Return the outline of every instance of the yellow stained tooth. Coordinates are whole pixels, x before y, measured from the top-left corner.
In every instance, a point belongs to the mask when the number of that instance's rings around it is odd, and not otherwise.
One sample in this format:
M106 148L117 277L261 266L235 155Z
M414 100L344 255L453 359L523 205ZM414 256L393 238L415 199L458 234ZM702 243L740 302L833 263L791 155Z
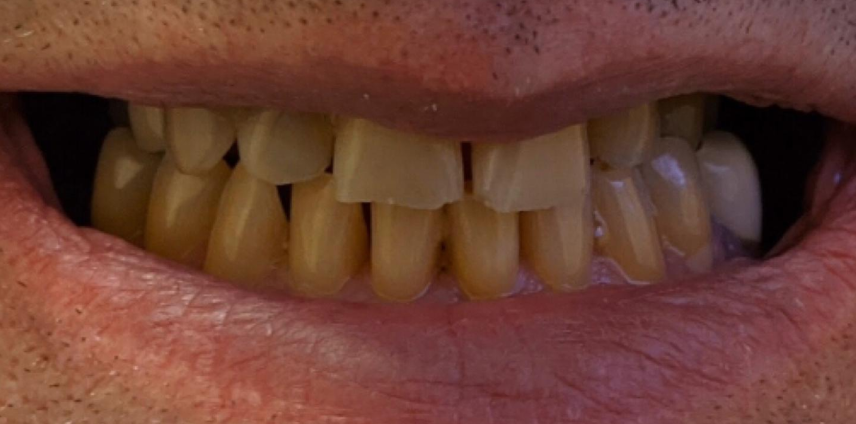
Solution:
M339 124L341 128L337 135L334 156L334 172L336 179L336 198L341 202L351 203L359 202L393 204L416 209L436 209L446 204L460 199L463 193L463 170L460 143L389 129L362 119L350 119Z
M150 152L161 152L166 150L165 127L165 112L163 108L130 103L128 106L128 113L131 129L138 145L140 149Z
M394 301L411 301L423 295L437 271L438 259L443 232L443 216L442 209L432 210L417 210L399 206L374 203L371 207L371 262L372 270L371 283L376 294L382 298Z
M697 153L703 183L712 215L722 224L745 242L752 243L760 243L762 228L762 208L761 189L757 170L751 155L740 140L734 134L718 131L706 134L703 138L702 147Z
M601 170L594 169L593 173L592 188L596 214L600 222L602 232L597 241L599 248L619 265L626 276L632 281L654 283L663 279L665 275L665 264L655 224L646 205L644 195L637 186L639 178L633 174L638 171L631 169Z
M165 132L169 151L174 160L176 165L181 172L188 174L202 173L212 168L223 158L235 141L236 130L230 112L220 109L216 110L201 108L171 108L166 110L166 121Z
M562 291L570 291L585 288L589 284L593 245L593 218L589 199L574 204L541 211L523 212L520 217L520 231L522 256L544 282L555 290Z
M330 163L333 149L333 131L328 119L322 115L299 113L291 113L272 110L267 110L256 113L245 120L238 133L238 145L242 161L250 173L272 184L281 185L312 179L323 173Z
M269 183L252 176L240 162L233 172L223 191L209 240L204 270L214 276L255 287L273 271L278 262L284 258L284 240L287 229L287 220L275 185Z
M517 213L500 213L489 208L467 194L463 199L448 206L448 214L450 222L449 244L451 265L452 270L463 292L472 299L488 299L504 297L512 293L516 286L519 261L519 230Z
M221 161L209 170L198 175L185 174L179 171L171 157L167 154L158 169L153 185L148 211L145 235L145 246L147 250L166 258L194 267L202 267L212 226L215 219L222 190L230 175L231 171L226 163Z
M660 113L661 121L660 132L662 136L672 136L684 139L695 150L700 144L705 124L706 112L705 108L709 96L701 93L683 95L660 100L658 106Z
M473 187L475 197L493 209L502 212L532 211L581 202L587 194L589 183L589 156L585 125L576 125L554 133L519 142L505 143L477 143L472 146Z
M138 149L130 130L126 128L119 128L110 132L104 141L99 157L94 184L91 212L92 223L94 227L102 231L119 237L139 246L142 245L148 205L155 173L161 160L159 155L146 152Z
M315 297L335 295L341 289L350 277L354 276L368 259L368 236L361 203L340 203L335 198L333 177L327 173L310 181L298 183L293 186L292 193L290 237L288 255L290 267L292 288L305 295Z
M649 158L653 142L658 133L659 121L656 102L651 102L622 112L614 115L590 121L588 125L588 133L592 156L606 163L615 168L631 168L640 164Z
M686 263L696 272L708 272L712 265L711 234L710 213L707 206L701 181L701 177L694 150L685 139L674 137L664 137L656 141L652 159L640 168L656 210L655 219L659 232L669 244L688 259L693 258Z

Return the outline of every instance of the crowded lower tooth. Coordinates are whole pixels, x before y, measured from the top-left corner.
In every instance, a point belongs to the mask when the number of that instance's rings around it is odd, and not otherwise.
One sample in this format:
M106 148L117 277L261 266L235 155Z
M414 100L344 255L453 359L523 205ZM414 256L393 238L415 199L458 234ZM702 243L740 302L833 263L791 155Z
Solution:
M231 112L227 110L217 110L201 108L171 108L166 110L166 121L165 132L169 150L179 170L187 174L202 173L215 167L228 151L234 143L236 132Z
M128 106L128 116L132 132L140 149L150 152L161 152L166 149L165 128L165 112L163 108L130 103Z
M204 261L208 240L217 212L218 204L222 190L230 175L231 171L226 163L222 160L209 170L196 175L183 174L177 167L171 157L167 154L158 169L153 183L147 218L145 233L145 246L147 250L166 258L194 267L201 267Z
M706 113L705 106L708 102L708 95L700 93L672 97L661 100L658 105L660 112L660 134L666 137L679 137L689 142L693 149L698 149L704 129Z
M614 115L590 121L588 125L588 135L592 156L616 168L631 168L640 164L649 158L651 148L658 131L660 117L657 112L657 102L651 102L622 112Z
M443 232L443 216L442 209L430 210L418 210L399 206L374 203L371 207L371 283L376 294L382 298L395 301L412 301L425 292L437 271L438 259Z
M235 282L251 286L259 284L265 277L269 276L279 261L283 259L285 246L284 239L287 228L286 217L275 185L259 179L249 173L243 164L239 163L232 173L223 191L208 245L204 270L212 275Z
M703 183L712 215L724 226L745 242L752 244L760 242L762 227L762 208L761 189L757 169L750 153L739 139L731 133L717 131L706 134L703 138L702 146L697 155Z
M292 189L290 236L288 250L290 282L294 290L305 295L315 297L335 295L342 288L349 278L355 275L366 262L369 252L367 231L361 203L340 203L335 199L334 178L326 173L312 180L295 184Z
M161 159L160 155L149 153L139 149L130 130L126 128L119 128L110 132L106 137L99 156L94 183L91 212L92 223L95 228L124 239L136 245L142 245L148 205L154 177Z
M532 211L581 202L587 194L589 175L589 156L585 125L576 125L558 132L519 142L503 143L477 143L472 146L472 160L474 196L495 210L502 212Z
M638 186L640 178L633 174L638 171L631 169L599 170L594 169L592 179L592 190L596 213L601 226L597 241L599 249L618 264L627 278L632 281L653 283L662 280L665 275L665 266L658 235L643 193Z
M330 163L333 149L333 132L328 119L322 115L283 112L274 110L265 110L252 115L243 122L238 133L238 146L241 159L248 171L257 177L270 183L278 185L289 184L314 178L323 173Z
M415 209L436 209L446 204L460 199L463 193L463 170L460 143L389 129L362 119L349 119L340 124L335 146L334 171L336 178L336 198L341 202L353 203L358 202L394 204Z
M574 204L541 211L523 212L520 216L521 255L540 278L548 285L557 291L569 291L584 288L589 281L593 244L593 219L589 199L584 199Z

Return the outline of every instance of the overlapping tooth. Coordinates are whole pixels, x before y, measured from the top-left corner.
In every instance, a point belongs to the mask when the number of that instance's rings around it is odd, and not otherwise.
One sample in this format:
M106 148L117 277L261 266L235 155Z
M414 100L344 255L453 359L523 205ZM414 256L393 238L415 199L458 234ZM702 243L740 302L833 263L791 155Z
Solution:
M652 145L658 133L659 119L656 102L651 102L619 113L614 115L589 121L588 134L592 156L606 163L615 168L631 168L640 164L649 158Z
M333 149L333 131L328 119L324 115L284 112L273 110L264 110L247 117L238 131L238 146L242 161L249 172L261 179L273 184L280 185L309 180L323 173L330 163Z
M231 113L227 110L223 109L189 108L183 107L166 109L165 134L169 150L179 170L187 174L202 173L211 169L223 158L235 141L236 131Z
M665 275L665 265L655 224L646 204L647 200L638 186L640 179L635 175L636 171L632 169L599 170L595 168L592 179L592 189L596 213L601 225L601 233L597 241L599 249L618 264L628 279L637 282L653 283L662 280Z
M719 131L706 134L703 138L702 147L697 153L703 183L712 215L722 224L745 242L750 243L757 243L761 241L762 221L762 208L761 189L757 170L751 155L740 140L731 133Z
M495 210L502 212L532 211L580 202L587 193L589 184L589 156L585 125L576 125L554 133L519 142L507 143L475 143L472 148L472 160L474 196Z
M391 204L417 209L436 209L446 204L460 199L463 193L463 170L460 143L392 130L362 119L350 119L340 124L336 140L334 158L334 171L336 179L336 197L341 203L368 202Z
M205 271L215 276L250 286L258 285L264 278L269 276L276 266L284 257L287 226L286 216L275 185L259 179L249 173L243 164L239 163L232 173L223 191L211 233L204 267Z
M128 106L128 115L131 129L138 145L140 149L150 152L161 152L165 150L167 145L165 137L165 110L160 107L148 106L131 103Z
M335 199L335 190L333 177L327 173L312 180L295 184L292 189L290 236L288 254L292 288L302 294L314 297L334 295L340 290L350 277L354 276L367 261L369 249L367 231L361 203L341 203Z
M711 233L710 214L706 202L694 150L685 139L674 137L665 137L657 140L653 149L652 159L640 168L656 210L655 220L660 233L669 244L688 259L687 265L696 272L708 272L712 266Z
M584 288L589 282L593 245L593 217L589 199L582 199L572 204L541 211L523 212L520 216L520 231L522 256L540 278L549 286L558 291L569 291Z
M219 199L223 188L229 178L231 171L226 163L221 160L212 168L197 175L184 174L179 170L171 157L167 154L157 171L153 185L149 204L145 234L145 246L147 250L166 258L194 267L201 267L204 261L208 241L217 212Z
M411 301L423 294L437 272L438 260L443 232L443 216L442 209L430 210L420 210L399 206L374 203L371 207L371 268L372 286L376 294L382 298L395 301Z
M450 231L448 240L451 268L463 292L471 299L487 299L503 297L512 293L516 284L519 262L519 237L518 214L497 212L484 205L470 195L466 195L463 199L448 206L448 214L450 222Z
M161 160L160 156L140 150L136 144L130 130L126 128L119 128L110 132L104 141L99 157L96 171L92 201L91 216L93 226L102 231L117 236L137 245L142 245L148 205L155 173Z
M707 113L705 109L709 96L701 93L682 95L660 100L658 106L660 114L660 135L665 136L672 136L681 138L687 141L693 149L697 149L701 141Z

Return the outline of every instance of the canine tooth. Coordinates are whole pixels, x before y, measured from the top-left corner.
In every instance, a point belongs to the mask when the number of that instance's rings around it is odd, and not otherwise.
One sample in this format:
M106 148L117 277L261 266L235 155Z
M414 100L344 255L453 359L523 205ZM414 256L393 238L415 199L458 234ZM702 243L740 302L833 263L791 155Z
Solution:
M340 203L335 198L335 190L333 177L326 173L312 180L295 184L292 189L291 218L289 249L289 260L292 286L294 290L309 296L317 297L334 295L341 289L348 279L356 274L368 258L368 236L361 203Z
M761 189L757 170L751 155L740 140L731 133L718 131L706 134L703 138L702 147L697 153L703 183L712 215L722 224L743 240L750 243L760 242L762 229L762 206Z
M631 168L640 164L648 159L653 142L658 133L659 119L656 102L651 102L622 112L614 115L590 121L588 125L588 134L592 156L606 163L615 168Z
M161 152L165 150L167 145L165 137L165 112L163 108L130 103L128 106L128 113L131 129L138 145L140 149L150 152Z
M704 129L706 113L705 108L709 96L700 93L682 95L661 100L658 105L661 119L661 135L678 137L687 141L694 150L699 147Z
M366 202L392 204L417 209L436 209L447 203L460 199L463 193L463 170L460 143L392 130L362 119L350 119L343 123L337 137L334 156L334 170L336 182L336 198L341 202Z
M249 172L261 179L273 184L280 185L309 180L323 173L330 163L332 157L333 143L332 129L327 118L321 115L298 113L290 113L272 110L266 110L254 114L245 120L238 133L238 146L242 161Z
M593 246L593 217L589 200L583 198L580 202L547 210L520 213L520 231L522 256L544 282L558 291L569 291L584 288L589 280Z
M212 228L204 269L208 273L221 278L253 286L270 274L284 255L284 234L287 229L286 217L275 185L259 179L248 172L243 164L239 163L232 173L223 190L219 203L217 215Z
M443 232L442 209L430 210L419 210L393 205L374 203L371 207L371 262L372 274L371 283L376 294L380 297L395 301L409 301L417 298L424 293L437 271L438 259Z
M126 128L119 128L110 132L105 139L99 156L94 183L91 212L92 223L95 228L124 239L138 246L142 245L148 205L155 173L160 162L160 156L140 150L136 144L130 130Z
M222 190L232 172L224 161L217 162L214 167L198 175L183 174L168 154L161 163L154 180L148 211L145 235L145 246L147 250L166 258L191 266L198 267L202 266L212 226L215 219Z
M669 244L683 254L685 258L695 258L687 264L696 272L707 272L712 265L711 234L710 214L704 196L700 173L694 150L685 139L674 137L664 137L655 142L652 159L640 168L656 210L655 220L659 231Z
M585 125L576 125L557 132L524 141L511 143L475 143L472 148L473 187L475 197L495 210L505 212L531 211L582 202L587 193L589 185L589 156Z
M448 214L450 221L449 248L452 271L458 280L462 291L472 299L486 299L503 297L512 293L516 284L519 262L519 230L517 213L501 213L487 207L470 195L466 195L463 199L448 206Z
M613 170L593 170L593 197L597 215L602 225L602 233L598 239L598 247L618 264L629 279L633 281L655 283L665 276L665 265L655 224L646 206L644 195L637 186L639 179L633 169L617 169Z
M166 110L166 121L165 132L169 150L179 170L187 174L201 173L211 169L223 158L235 141L236 130L231 116L228 111L199 108L172 108Z

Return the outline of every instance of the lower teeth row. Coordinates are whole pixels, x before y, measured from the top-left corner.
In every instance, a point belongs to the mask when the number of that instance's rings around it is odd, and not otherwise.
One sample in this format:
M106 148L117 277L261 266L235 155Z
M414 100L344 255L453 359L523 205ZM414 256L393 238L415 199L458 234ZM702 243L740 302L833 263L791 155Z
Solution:
M731 133L715 132L702 136L705 96L691 95L643 105L620 114L517 143L472 145L472 181L465 184L462 143L405 133L359 119L338 119L334 124L324 116L266 110L129 107L131 128L117 128L107 136L98 162L92 207L92 225L159 255L248 287L288 288L306 296L334 296L369 263L372 289L382 299L407 302L422 297L442 268L449 268L462 292L472 300L504 297L518 290L521 259L547 286L563 292L588 286L594 252L609 258L629 281L653 283L663 280L667 272L663 249L675 252L691 272L707 272L713 263L711 216L748 244L760 238L760 195L754 163L743 145ZM241 160L232 170L222 159L237 139ZM291 184L289 222L276 186ZM370 204L370 226L366 220L364 204Z

